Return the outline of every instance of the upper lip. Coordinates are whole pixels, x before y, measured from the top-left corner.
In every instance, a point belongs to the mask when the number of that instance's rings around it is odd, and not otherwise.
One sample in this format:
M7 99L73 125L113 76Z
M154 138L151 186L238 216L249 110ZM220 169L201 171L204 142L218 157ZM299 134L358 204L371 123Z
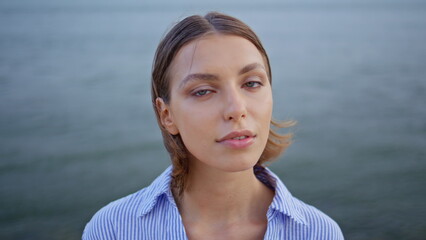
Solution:
M233 131L230 133L226 135L218 140L216 141L219 142L231 139L238 137L245 136L249 137L253 137L255 136L251 131L247 130L242 130L238 131Z

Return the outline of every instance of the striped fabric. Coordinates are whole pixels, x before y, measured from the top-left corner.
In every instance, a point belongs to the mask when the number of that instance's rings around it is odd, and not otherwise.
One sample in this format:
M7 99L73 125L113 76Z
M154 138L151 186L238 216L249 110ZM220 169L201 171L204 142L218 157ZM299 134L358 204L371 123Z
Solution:
M171 192L170 186L171 176L171 167L168 167L151 185L131 195L112 202L97 212L86 226L82 236L82 240L106 240L115 239L125 240L142 239L146 240L169 239L187 239L181 217ZM267 185L275 188L275 197L267 212L268 224L264 239L272 240L287 239L337 240L344 239L341 231L336 222L317 209L293 197L277 176L268 169L265 169L266 176L255 170L256 176Z

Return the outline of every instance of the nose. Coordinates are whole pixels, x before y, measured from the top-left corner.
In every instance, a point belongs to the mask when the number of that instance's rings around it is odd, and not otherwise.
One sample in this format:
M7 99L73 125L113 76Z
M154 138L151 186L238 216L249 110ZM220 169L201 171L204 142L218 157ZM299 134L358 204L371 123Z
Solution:
M247 111L246 104L242 95L237 91L233 91L229 90L227 95L226 98L227 99L224 103L225 108L224 113L224 119L227 121L237 121L237 122L247 117Z

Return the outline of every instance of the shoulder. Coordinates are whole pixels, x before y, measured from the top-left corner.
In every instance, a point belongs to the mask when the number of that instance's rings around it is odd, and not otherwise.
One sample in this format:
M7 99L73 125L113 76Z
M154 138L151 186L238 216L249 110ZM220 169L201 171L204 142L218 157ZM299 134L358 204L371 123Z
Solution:
M284 220L284 223L288 232L291 232L290 235L294 234L298 236L303 236L303 239L328 240L339 240L344 239L342 232L338 224L334 220L318 209L310 205L305 203L292 195L278 176L268 169L266 169L267 176L260 179L265 179L270 178L271 185L275 188L275 195L271 207L275 210L281 213L288 218L289 221Z
M171 167L169 167L147 187L127 196L110 203L98 211L87 224L83 233L83 240L88 240L103 239L108 240L134 233L140 233L141 229L134 227L141 223L140 217L152 211L155 206L159 205L158 201L159 197L166 193L170 192L170 178Z
M344 239L342 232L338 224L334 220L324 213L315 207L305 203L300 200L296 198L293 198L295 205L298 209L298 212L301 214L305 221L309 238L307 239L326 240L340 240Z
M120 221L124 217L128 219L136 216L138 207L137 207L143 199L143 195L145 190L145 187L144 189L112 202L105 206L95 213L91 220L87 223L83 233L83 240L105 239L107 240L112 239L116 239L117 228Z

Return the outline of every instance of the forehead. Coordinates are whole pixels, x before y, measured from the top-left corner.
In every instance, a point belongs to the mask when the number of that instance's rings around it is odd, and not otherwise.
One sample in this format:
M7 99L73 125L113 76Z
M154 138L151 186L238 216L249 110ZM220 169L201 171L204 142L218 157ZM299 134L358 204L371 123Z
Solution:
M172 62L169 74L172 83L183 79L186 75L194 73L213 73L217 74L221 72L234 70L242 68L248 64L257 63L265 65L264 58L257 48L248 40L240 36L219 34L210 34L192 41L182 47L178 52Z

